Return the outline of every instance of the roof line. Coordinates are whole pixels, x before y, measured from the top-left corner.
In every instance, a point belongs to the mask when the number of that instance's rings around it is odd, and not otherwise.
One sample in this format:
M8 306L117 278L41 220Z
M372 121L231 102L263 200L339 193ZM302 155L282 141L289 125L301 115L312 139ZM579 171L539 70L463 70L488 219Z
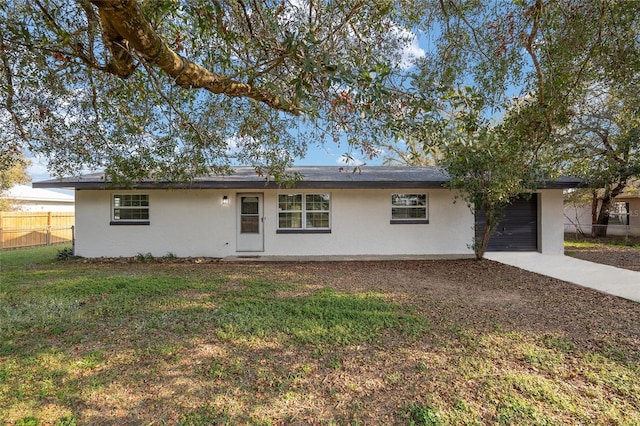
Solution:
M190 182L180 183L170 182L144 181L128 185L116 185L106 181L103 173L98 173L76 177L34 182L33 188L74 188L78 190L87 189L251 189L285 189L289 188L310 189L387 189L396 188L400 189L439 188L446 187L450 177L441 167L433 166L412 167L406 166L391 167L377 166L368 166L359 172L354 173L335 166L303 166L288 169L293 172L301 172L303 178L292 185L282 184L257 175L254 169L247 167L236 168L233 175L212 176L197 178ZM557 180L539 182L538 188L574 188L580 186L581 180L572 178L561 178Z

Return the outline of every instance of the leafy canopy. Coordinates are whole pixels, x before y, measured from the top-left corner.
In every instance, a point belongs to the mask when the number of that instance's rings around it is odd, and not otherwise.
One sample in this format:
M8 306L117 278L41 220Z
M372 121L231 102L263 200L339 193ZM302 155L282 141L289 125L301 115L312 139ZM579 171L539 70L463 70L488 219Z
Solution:
M389 0L360 1L334 0L329 1L157 0L142 1L130 0L18 0L0 3L0 88L4 101L0 110L1 136L15 152L25 149L47 158L54 175L77 173L84 168L104 168L111 177L132 180L150 176L157 179L187 180L200 173L223 172L234 162L253 165L266 174L276 173L305 152L306 144L342 138L345 134L365 145L379 136L385 102L395 84L394 73L402 68L402 50L414 36L393 21L399 15Z

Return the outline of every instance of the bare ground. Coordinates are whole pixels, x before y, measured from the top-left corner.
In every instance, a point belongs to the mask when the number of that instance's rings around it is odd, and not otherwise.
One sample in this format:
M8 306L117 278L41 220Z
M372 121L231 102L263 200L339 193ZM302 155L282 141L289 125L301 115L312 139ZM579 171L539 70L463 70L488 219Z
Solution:
M613 245L601 244L593 247L587 247L571 246L565 249L565 254L577 258L589 261L618 267L635 271L640 271L640 249L633 247L627 247L620 245ZM588 240L595 242L601 242L598 240ZM636 243L640 243L640 238L638 238Z
M283 265L290 274L302 276L322 287L329 286L339 291L354 292L376 292L387 295L399 302L414 304L421 313L435 323L459 323L483 330L508 329L529 330L537 332L552 331L561 332L588 346L595 335L610 336L618 335L640 339L640 304L604 294L555 279L532 273L492 261L457 260L450 261L326 262Z

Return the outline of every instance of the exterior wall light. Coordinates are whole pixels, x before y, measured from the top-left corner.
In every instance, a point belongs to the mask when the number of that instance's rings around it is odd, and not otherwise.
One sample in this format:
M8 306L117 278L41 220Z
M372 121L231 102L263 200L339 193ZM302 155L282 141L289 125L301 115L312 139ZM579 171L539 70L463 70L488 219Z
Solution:
M224 206L228 206L229 204L229 199L227 195L224 195L222 198L222 205Z

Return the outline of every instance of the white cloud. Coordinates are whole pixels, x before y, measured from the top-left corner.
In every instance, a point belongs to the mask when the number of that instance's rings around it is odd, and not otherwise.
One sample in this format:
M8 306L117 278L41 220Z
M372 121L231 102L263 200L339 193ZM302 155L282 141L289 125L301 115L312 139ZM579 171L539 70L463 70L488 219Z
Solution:
M416 59L423 58L426 54L425 50L420 45L417 35L405 28L400 27L394 24L392 27L392 31L397 37L406 40L405 44L400 53L400 67L404 69L411 68Z
M27 158L32 164L27 168L27 172L31 178L34 182L38 181L51 179L51 176L47 168L46 164L37 158L33 157Z

